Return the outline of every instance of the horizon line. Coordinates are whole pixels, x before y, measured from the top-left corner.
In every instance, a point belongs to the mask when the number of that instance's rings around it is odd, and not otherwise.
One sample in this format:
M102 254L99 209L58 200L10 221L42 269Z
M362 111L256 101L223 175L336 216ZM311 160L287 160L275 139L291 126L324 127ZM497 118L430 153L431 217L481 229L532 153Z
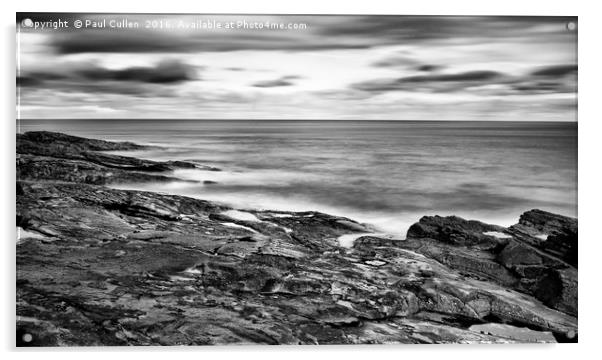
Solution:
M361 121L368 122L372 121L407 122L538 122L561 123L578 123L578 120L467 120L463 119L441 120L430 119L426 120L398 119L314 119L257 119L234 118L222 119L217 118L213 119L201 118L197 119L191 118L22 118L15 121L29 121L33 120L48 121L66 120L71 121L141 121Z

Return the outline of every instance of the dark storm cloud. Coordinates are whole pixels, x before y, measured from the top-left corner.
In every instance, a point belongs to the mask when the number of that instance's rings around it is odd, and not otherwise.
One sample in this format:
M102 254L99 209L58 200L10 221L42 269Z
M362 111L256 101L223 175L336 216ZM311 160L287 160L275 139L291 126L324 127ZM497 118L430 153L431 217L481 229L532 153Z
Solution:
M538 76L553 77L562 77L571 74L576 74L578 69L577 64L564 64L562 65L558 65L540 68L533 72L532 71L532 75Z
M398 90L411 91L418 87L422 90L427 89L435 91L450 91L476 85L489 83L495 80L504 78L504 74L494 71L471 71L462 73L450 74L424 75L409 76L391 80L376 80L352 85L355 89L372 92L394 91Z

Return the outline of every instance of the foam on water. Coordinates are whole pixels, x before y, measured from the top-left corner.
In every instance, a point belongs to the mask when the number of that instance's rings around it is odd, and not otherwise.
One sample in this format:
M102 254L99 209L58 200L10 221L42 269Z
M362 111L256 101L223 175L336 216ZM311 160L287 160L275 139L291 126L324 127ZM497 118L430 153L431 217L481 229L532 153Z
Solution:
M220 223L225 226L237 228L241 228L249 231L254 233L258 233L255 230L246 226L240 225L234 223L228 222L224 223Z
M490 232L485 232L482 234L495 237L500 239L511 238L513 237L505 233L494 231L488 231Z
M227 216L233 219L245 221L258 222L262 221L255 216L255 215L251 213L237 210L230 210L222 212L222 214Z

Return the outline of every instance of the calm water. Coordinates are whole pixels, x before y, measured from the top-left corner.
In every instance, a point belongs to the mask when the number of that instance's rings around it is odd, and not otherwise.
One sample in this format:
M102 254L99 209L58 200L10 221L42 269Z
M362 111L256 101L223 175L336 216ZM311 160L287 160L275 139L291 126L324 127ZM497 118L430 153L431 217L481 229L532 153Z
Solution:
M211 180L219 183L208 185L183 183L157 184L119 184L115 187L151 190L184 195L223 202L237 207L282 210L317 210L344 216L372 224L387 232L402 233L423 215L456 215L504 225L515 224L522 211L537 208L576 217L577 207L577 123L457 122L295 121L167 121L114 120L48 121L22 120L19 126L19 131L42 130L58 131L81 136L164 146L161 150L129 152L133 156L157 160L196 160L225 170L221 172L194 170L176 170L175 176L188 179Z

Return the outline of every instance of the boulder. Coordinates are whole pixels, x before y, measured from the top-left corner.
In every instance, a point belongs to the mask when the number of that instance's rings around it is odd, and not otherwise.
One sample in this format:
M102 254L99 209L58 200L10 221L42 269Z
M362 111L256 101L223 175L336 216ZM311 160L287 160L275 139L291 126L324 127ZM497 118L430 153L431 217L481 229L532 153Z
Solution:
M499 226L487 224L474 220L466 220L462 218L454 216L443 217L439 216L424 216L416 223L409 228L407 234L407 238L429 238L453 245L472 246L478 247L482 249L498 249L506 244L505 238L484 234L489 232L502 233L506 229Z

